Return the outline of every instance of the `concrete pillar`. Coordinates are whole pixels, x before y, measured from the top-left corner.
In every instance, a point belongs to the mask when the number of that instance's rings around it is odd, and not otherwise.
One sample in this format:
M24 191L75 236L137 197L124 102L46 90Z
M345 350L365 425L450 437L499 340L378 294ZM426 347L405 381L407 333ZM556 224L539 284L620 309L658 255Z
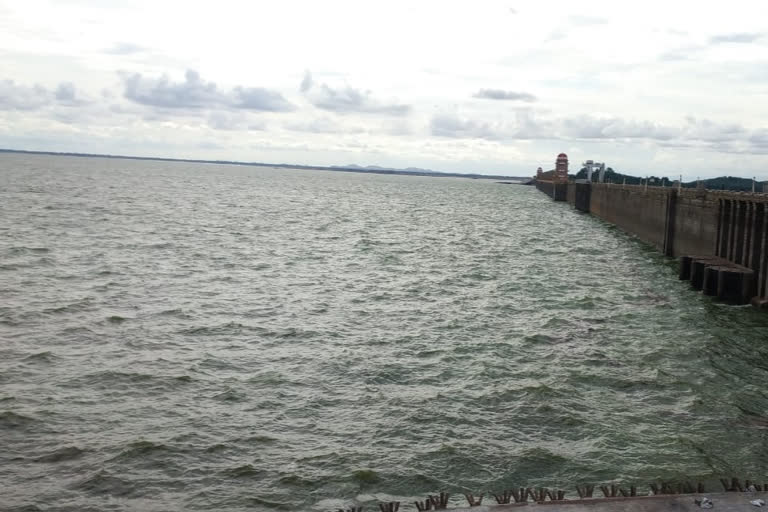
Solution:
M703 280L702 287L702 291L704 295L713 296L717 295L718 291L718 281L719 271L721 267L715 266L707 266L704 270Z
M663 244L663 255L670 257L674 256L674 242L677 202L677 191L671 188L667 193L665 223L665 230Z
M749 267L755 272L755 276L760 276L760 271L761 255L763 250L764 234L764 225L765 208L763 203L753 203L753 213L752 232L750 248Z
M680 258L679 279L682 280L686 280L690 279L692 262L692 256L683 256Z
M761 204L763 210L762 215L761 241L759 247L759 255L756 260L756 262L759 266L756 295L760 297L765 297L768 295L768 291L766 288L766 284L768 280L768 254L765 253L768 249L768 209L765 204Z
M717 255L724 258L727 258L730 234L731 210L731 201L724 199L720 199L721 211L720 220L718 228L719 235L718 238L718 248Z
M732 199L729 233L729 245L727 255L725 256L729 261L734 261L736 251L735 250L737 238L738 220L740 213L740 202Z
M718 273L717 297L723 300L740 304L744 304L748 303L751 296L751 272L739 271L740 270L722 267Z
M750 201L745 201L745 220L744 237L741 260L739 264L749 267L751 267L751 245L754 234L753 235L754 225L754 202Z
M738 201L737 229L735 242L734 257L733 261L738 264L742 264L744 257L744 243L746 231L746 221L747 203L744 201Z
M697 290L701 290L703 287L704 277L704 273L706 266L706 262L697 260L694 260L691 265L690 280L692 287Z

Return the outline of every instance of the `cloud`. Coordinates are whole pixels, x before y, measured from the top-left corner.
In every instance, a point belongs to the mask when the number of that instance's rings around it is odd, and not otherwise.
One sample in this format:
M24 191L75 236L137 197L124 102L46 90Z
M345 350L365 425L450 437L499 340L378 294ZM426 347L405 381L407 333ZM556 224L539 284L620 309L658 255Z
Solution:
M433 135L441 137L462 138L470 138L490 140L527 140L556 138L555 127L550 120L536 118L535 113L528 109L520 109L515 112L514 119L507 116L502 120L491 121L474 119L452 114L441 113L433 116L430 122L430 130Z
M133 43L125 42L117 42L110 48L104 50L105 53L113 55L127 55L145 52L146 48L140 46Z
M537 118L533 110L521 109L515 113L515 118L492 121L464 117L454 114L441 114L433 116L429 126L433 136L463 139L480 139L500 141L547 139L565 141L612 141L619 142L643 140L652 141L662 147L697 147L718 151L763 153L768 147L768 130L749 131L740 125L732 123L719 123L706 119L686 118L682 124L670 125L651 121L583 115L545 119Z
M399 116L407 115L411 109L410 105L395 103L386 103L373 98L371 91L352 88L348 86L333 88L326 84L315 85L310 73L306 72L301 85L302 90L313 105L320 109L340 113L375 113Z
M302 121L290 123L286 125L286 128L293 131L324 134L351 133L359 133L363 131L361 128L354 127L356 128L345 127L337 121L328 117L319 117L306 121Z
M692 140L697 140L705 142L730 142L748 139L749 133L744 127L738 124L732 123L720 124L707 119L698 119L689 115L686 119L686 124L683 128L683 133L681 137Z
M300 85L300 92L305 93L311 89L313 85L313 79L311 74L309 71L305 71L303 79Z
M74 84L70 82L62 82L58 87L55 94L56 99L60 101L70 102L74 102L76 98L76 93Z
M710 44L737 43L752 43L764 36L766 33L730 33L728 34L721 34L713 36L709 39Z
M637 121L611 117L595 117L587 115L582 115L574 117L563 119L561 123L564 135L580 139L644 139L669 140L680 136L680 130L675 128L648 121Z
M432 135L441 137L462 138L472 138L493 139L498 138L494 130L489 123L485 122L476 121L450 114L438 114L433 116L430 122L430 127Z
M269 127L262 121L249 119L248 114L241 112L224 111L218 110L209 113L206 119L207 126L215 130L226 131L264 131Z
M289 102L278 92L269 90L264 88L254 87L247 88L241 87L236 87L233 92L232 96L233 100L231 104L234 108L251 110L277 112L285 112L294 110L293 105Z
M7 110L34 110L42 107L49 103L51 99L49 91L43 87L37 84L32 86L28 86L17 84L12 80L2 80L0 83L0 108Z
M664 62L690 61L693 56L701 53L706 47L695 45L691 45L669 50L659 55L657 60Z
M139 73L127 74L122 75L124 90L124 97L132 101L149 106L168 108L199 108L217 106L224 102L224 96L218 92L216 84L212 82L204 82L196 71L188 70L185 75L185 82L179 83L172 83L166 75L156 79L146 78Z
M599 25L606 24L609 22L606 18L594 16L582 15L572 15L568 17L572 24L584 26L595 25Z
M506 91L498 89L481 89L472 96L478 98L497 100L524 101L522 102L534 102L537 98L532 94L524 92L520 92Z
M196 71L187 70L184 82L172 82L166 74L158 78L148 78L139 73L121 73L124 87L124 98L143 105L162 108L177 109L229 108L260 111L283 112L293 110L293 105L278 92L258 87L245 87L239 86L228 92L220 90L215 82L205 82Z
M54 92L41 85L35 84L30 86L19 84L12 80L0 80L0 110L19 110L26 111L37 110L50 105L76 106L86 103L77 94L75 86L70 82L61 82Z

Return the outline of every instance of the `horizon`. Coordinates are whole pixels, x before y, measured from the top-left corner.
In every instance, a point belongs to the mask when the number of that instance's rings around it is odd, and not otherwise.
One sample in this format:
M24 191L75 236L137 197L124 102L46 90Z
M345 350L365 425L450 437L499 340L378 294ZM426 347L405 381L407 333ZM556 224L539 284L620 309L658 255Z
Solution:
M393 168L374 165L362 166L355 164L321 165L305 164L231 160L196 158L172 158L156 156L147 156L116 154L45 151L7 148L0 148L0 153L41 155L70 157L160 161L181 162L204 164L233 165L292 169L303 170L316 170L387 174L391 173L400 175L457 177L518 180L527 179L535 179L535 176L493 174L463 171L447 171L431 169L410 167L404 168ZM682 181L684 185L692 184L698 181L716 180L726 178L749 180L758 183L768 183L768 180L759 180L754 177L750 177L731 175L720 175L707 178L696 178ZM639 179L657 179L664 181L674 182L677 178L667 175L633 175L608 167L608 170L624 176ZM575 176L585 168L580 167L578 170L569 168L569 176Z
M599 0L553 7L529 0L489 1L471 8L434 2L364 5L348 0L334 0L322 4L300 1L251 4L225 0L214 5L128 0L112 6L91 0L31 0L22 4L0 0L4 73L0 74L0 146L30 151L133 155L143 158L284 162L308 166L349 165L435 169L441 172L519 176L534 175L536 167L551 168L558 153L567 152L574 170L586 159L601 161L625 174L676 177L682 173L684 181L736 174L768 180L768 105L765 88L768 39L759 2L737 0L727 9L685 1L671 4L658 1L630 7ZM397 28L395 36L371 33L370 26Z

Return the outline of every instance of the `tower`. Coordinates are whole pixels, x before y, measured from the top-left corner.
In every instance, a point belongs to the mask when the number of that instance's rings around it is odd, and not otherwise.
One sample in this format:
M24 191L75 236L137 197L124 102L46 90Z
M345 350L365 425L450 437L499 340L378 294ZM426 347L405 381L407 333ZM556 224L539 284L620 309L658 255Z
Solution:
M561 183L566 183L568 180L568 156L564 153L560 153L557 158L555 170L554 177L553 181Z
M537 179L541 179L543 174L543 171L541 167L538 167L537 169L537 173L536 175Z

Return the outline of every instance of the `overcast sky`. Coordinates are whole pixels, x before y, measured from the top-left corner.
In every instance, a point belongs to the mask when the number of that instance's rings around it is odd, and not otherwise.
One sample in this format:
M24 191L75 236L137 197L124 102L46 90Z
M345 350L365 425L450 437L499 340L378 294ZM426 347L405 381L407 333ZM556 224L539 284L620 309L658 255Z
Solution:
M318 0L199 1L141 0L0 0L0 147L7 148L328 165L349 164L431 168L435 170L532 175L537 167L553 168L557 152L568 152L572 169L589 157L624 172L693 178L731 174L768 179L768 5L765 0L717 2L667 0L636 2L599 1L561 2L536 1Z

